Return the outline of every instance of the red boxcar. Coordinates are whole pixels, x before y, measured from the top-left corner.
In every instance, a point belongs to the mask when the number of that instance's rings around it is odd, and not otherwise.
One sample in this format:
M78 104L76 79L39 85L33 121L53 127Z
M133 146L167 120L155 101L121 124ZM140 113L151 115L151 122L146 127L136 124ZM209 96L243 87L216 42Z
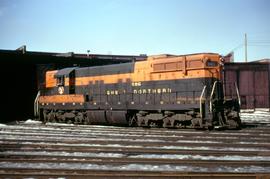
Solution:
M226 92L225 97L229 98L237 95L235 90L235 81L238 87L241 99L241 109L270 108L269 104L270 104L269 88L270 70L270 62L251 62L249 63L225 63L224 70L225 90Z

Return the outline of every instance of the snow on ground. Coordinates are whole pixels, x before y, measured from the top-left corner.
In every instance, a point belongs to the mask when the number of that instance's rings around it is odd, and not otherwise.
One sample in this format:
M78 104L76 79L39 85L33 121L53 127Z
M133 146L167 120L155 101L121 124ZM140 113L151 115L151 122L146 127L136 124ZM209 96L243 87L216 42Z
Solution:
M0 134L3 134L0 136L0 140L1 138L8 139L21 139L26 140L24 139L29 139L33 140L38 139L41 141L47 140L49 139L62 140L71 140L78 139L85 142L86 141L97 141L95 140L102 141L106 141L125 142L144 142L157 143L155 142L163 143L168 142L168 141L157 139L129 139L107 138L101 137L97 139L98 138L88 138L91 136L87 135L84 136L80 135L61 134L57 134L57 136L56 138L56 134L47 134L43 135L39 133L32 133L14 132L0 131ZM203 143L201 144L210 143L222 143L222 141L201 140L178 140L172 142L179 143ZM25 136L14 136L14 134L19 135L21 134ZM30 136L28 136L24 135L26 134Z
M26 120L24 123L27 124L41 124L43 122L34 120L31 119Z
M159 165L143 164L130 164L114 166L110 165L102 165L86 163L79 163L81 164L75 163L28 163L24 162L20 163L2 162L0 162L0 168L21 168L44 169L70 169L77 170L75 169L86 170L105 170L128 171L171 171L176 172L174 171L185 172L234 172L236 173L241 172L252 173L254 172L267 173L270 171L270 167L253 166L249 166L249 165L241 167L222 166L218 166L212 167L214 166L204 167L184 165L173 165L163 164Z
M178 140L175 142L180 143L222 143L222 141L212 141L202 140L204 141L196 140ZM147 141L149 140L144 140Z
M104 152L99 153L81 152L62 152L54 151L56 152L38 151L30 151L32 152L24 151L3 151L5 152L0 152L1 155L15 155L32 156L54 156L79 157L94 157L107 158L105 157L114 158L119 158L127 156L125 154L117 153L102 153Z
M33 151L29 152L25 151L5 151L0 153L0 154L4 156L13 155L34 156L55 156L80 157L84 157L111 158L137 158L158 159L171 159L192 160L212 160L239 161L270 161L270 156L247 156L235 155L213 156L209 155L209 156L204 155L204 156L199 155L181 154L142 154L138 155L134 154L112 153L106 153L102 152L100 153L82 152L60 152L56 151L52 152L42 151Z
M226 147L202 146L178 146L170 145L156 146L152 146L125 144L105 144L77 143L66 143L58 141L52 142L47 142L46 139L43 143L42 141L42 137L41 139L35 138L37 139L31 138L32 141L35 141L33 142L29 142L17 141L17 143L24 145L32 144L39 145L61 146L78 147L93 147L114 148L137 148L158 149L162 149L187 150L204 150L225 151L261 151L270 152L269 148L265 147L256 147L254 144L254 147ZM10 140L14 139L16 140L23 139L24 141L25 137L24 136L20 137L10 137L0 136L0 139ZM0 140L0 144L3 143Z
M143 154L141 155L132 155L128 157L131 158L138 158L157 159L172 159L191 160L213 160L232 161L244 161L270 161L270 157L268 156L246 156L234 155L214 156L210 156L192 155L188 155L170 154Z
M49 122L45 124L48 126L77 126L74 124L60 123L53 123Z
M242 112L240 113L240 117L243 122L270 122L270 112L268 111L257 111L253 112Z
M164 146L160 147L144 147L146 148L163 149L167 149L190 150L206 150L223 151L266 151L264 152L270 151L268 148L250 148L234 147L203 147L205 146L197 147L181 146Z
M146 146L142 144L138 145L126 144L120 143L125 141L144 142L165 142L168 140L153 139L156 137L165 137L161 134L162 129L152 129L132 128L132 129L110 126L78 126L71 124L48 123L44 126L42 122L29 119L22 124L30 124L28 125L10 125L0 124L4 130L0 132L0 139L8 140L17 139L17 144L34 144L58 146L68 146L75 147L79 146L90 147L113 147L117 148L121 147L123 149L113 153L85 152L61 152L33 151L29 152L25 151L1 151L0 155L7 156L11 155L30 156L55 156L77 157L81 159L90 157L105 158L126 158L169 159L192 160L234 161L270 161L270 156L251 156L231 155L212 156L210 155L198 155L162 154L133 154L129 153L125 154L125 148L169 149L182 150L204 150L227 151L270 151L269 147L260 147L255 145L251 147L230 147L229 144L225 147L209 146L202 144L205 143L222 143L222 141L211 141L211 139L238 139L239 136L245 138L251 134L246 131L239 133L211 132L211 134L217 134L225 136L200 136L204 131L170 130L164 130L167 135L173 134L170 137L176 137L181 139L175 141L178 146L168 144L157 146ZM207 167L191 166L185 164L181 165L161 165L141 164L111 165L107 164L101 165L86 163L32 163L0 162L0 168L6 168L10 167L19 168L37 168L41 169L52 168L66 169L109 170L117 170L121 171L126 170L151 171L162 171L205 172L260 172L265 173L270 171L270 167L252 166L247 165L242 167L224 166L211 166ZM270 122L270 112L256 112L254 113L240 113L243 122L249 121L254 122ZM185 140L182 135L178 136L172 133L181 134L197 133L198 135L195 140ZM120 144L97 144L90 142L95 140L108 141L116 141ZM64 143L63 139L78 140L88 140L89 142L84 141L81 143L68 144ZM202 143L200 146L184 146L186 143ZM243 141L239 144L254 144L253 142ZM47 139L54 139L59 141L47 143ZM134 137L134 139L125 139L123 136ZM258 134L259 136L270 136L270 134ZM152 139L139 139L142 137L152 137ZM33 142L22 142L28 138ZM106 138L106 136L113 136L118 138ZM210 139L205 141L199 139L204 138ZM130 130L133 132L126 134L125 132ZM33 135L31 136L24 136L19 134ZM107 128L111 133L106 132ZM183 146L178 145L184 142ZM21 134L20 130L25 130ZM0 145L5 142L0 141ZM265 144L263 143L255 143L258 144ZM12 135L12 133L17 135Z

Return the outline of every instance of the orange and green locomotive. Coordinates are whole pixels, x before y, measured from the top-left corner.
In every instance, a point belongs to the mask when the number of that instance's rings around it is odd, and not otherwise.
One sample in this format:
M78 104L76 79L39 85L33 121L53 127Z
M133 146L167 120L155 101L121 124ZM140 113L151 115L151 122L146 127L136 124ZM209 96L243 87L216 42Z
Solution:
M40 120L83 124L94 124L117 125L176 128L206 128L211 129L215 127L223 127L233 129L241 128L241 121L239 115L240 107L238 98L234 99L225 99L222 81L222 60L220 54L210 53L198 53L200 54L180 55L164 55L150 56L144 61L92 67L74 67L51 71L46 72L45 88L41 90L37 98L35 107Z

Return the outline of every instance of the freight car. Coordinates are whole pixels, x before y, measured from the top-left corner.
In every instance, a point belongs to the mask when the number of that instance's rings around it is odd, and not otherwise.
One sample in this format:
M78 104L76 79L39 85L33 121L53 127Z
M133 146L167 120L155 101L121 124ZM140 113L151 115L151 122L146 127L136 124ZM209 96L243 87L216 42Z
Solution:
M222 59L219 54L211 53L194 54L177 56L173 55L165 55L149 56L145 61L93 67L86 67L82 68L74 67L66 68L58 70L46 72L45 86L40 92L35 101L35 111L39 118L43 121L89 124L122 125L135 126L155 127L178 128L205 128L212 129L215 127L221 127L233 129L240 128L241 124L239 116L239 99L225 99L223 90L222 79Z

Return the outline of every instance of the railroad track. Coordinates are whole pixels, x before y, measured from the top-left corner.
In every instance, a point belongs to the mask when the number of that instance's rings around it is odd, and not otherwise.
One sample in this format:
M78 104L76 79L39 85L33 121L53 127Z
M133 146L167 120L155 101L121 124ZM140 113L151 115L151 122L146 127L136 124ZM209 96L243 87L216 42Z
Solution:
M163 177L170 178L177 178L200 179L206 179L210 178L219 179L229 178L238 179L268 179L269 175L265 174L251 173L223 173L191 172L193 173L187 172L178 172L172 171L174 172L166 171L157 172L149 171L142 172L134 171L124 171L106 170L100 171L102 170L90 170L92 171L87 170L65 169L11 169L7 169L2 176L8 178L25 178L31 176L30 178L37 178L41 179L54 178L67 178L71 179L92 178L165 178ZM0 174L4 171L0 170Z
M93 126L54 124L49 123L45 125L38 122L32 122L28 123L21 123L14 125L0 125L0 178L63 178L116 177L114 178L123 177L135 178L142 177L158 177L207 178L211 176L213 178L269 178L270 170L270 127L262 126L255 128L248 128L238 131L211 131L181 130L132 128L105 126Z

